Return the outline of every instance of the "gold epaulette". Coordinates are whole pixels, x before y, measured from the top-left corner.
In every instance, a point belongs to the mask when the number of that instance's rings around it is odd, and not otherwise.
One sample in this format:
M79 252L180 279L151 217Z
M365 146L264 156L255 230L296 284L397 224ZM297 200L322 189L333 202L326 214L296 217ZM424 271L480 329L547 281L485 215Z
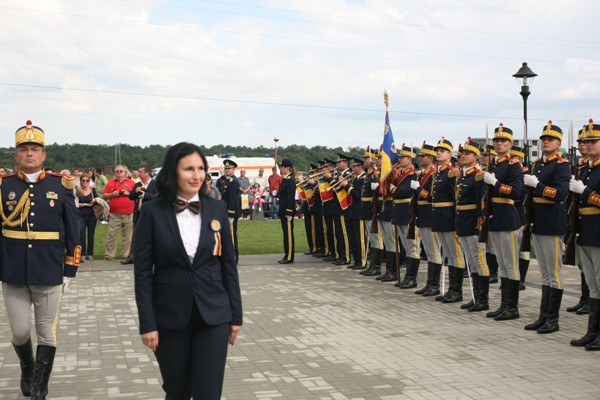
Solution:
M62 175L61 179L61 183L65 188L70 189L74 189L76 186L76 182L73 176L67 175Z
M485 171L479 171L476 176L475 179L477 181L482 181L484 179Z
M520 164L520 161L515 159L516 160L511 159L510 161L509 159L509 164L512 164L510 165L518 163Z
M449 172L448 171L448 175L450 178L454 178L459 176L460 174L460 170L457 168L451 168Z
M560 157L559 157L557 161L559 163L568 163L569 161L567 159Z

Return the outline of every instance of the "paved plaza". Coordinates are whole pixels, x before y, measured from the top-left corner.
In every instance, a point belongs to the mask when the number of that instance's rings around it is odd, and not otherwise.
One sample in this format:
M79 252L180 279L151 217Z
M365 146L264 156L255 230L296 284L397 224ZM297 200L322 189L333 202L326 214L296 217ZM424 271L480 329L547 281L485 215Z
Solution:
M305 255L297 254L295 263L288 266L278 265L279 255L242 256L239 267L244 305L244 326L235 346L230 349L223 400L312 399L335 400L352 399L413 400L493 399L600 399L600 354L569 346L569 340L584 334L588 317L566 313L565 307L577 303L579 271L566 266L566 290L561 309L560 331L549 336L526 331L522 327L536 318L539 305L539 272L533 262L528 277L528 289L521 292L521 320L499 322L459 309L459 304L442 304L413 294L413 290L399 290L390 283L381 283L341 267L335 267ZM50 385L50 399L164 399L158 368L152 353L143 346L139 338L131 267L108 261L93 261L84 263L64 296L59 331L59 346ZM9 342L3 299L0 303L0 399L19 399L19 362ZM498 285L491 285L491 305L496 308L499 296ZM422 263L419 284L424 282L426 264Z

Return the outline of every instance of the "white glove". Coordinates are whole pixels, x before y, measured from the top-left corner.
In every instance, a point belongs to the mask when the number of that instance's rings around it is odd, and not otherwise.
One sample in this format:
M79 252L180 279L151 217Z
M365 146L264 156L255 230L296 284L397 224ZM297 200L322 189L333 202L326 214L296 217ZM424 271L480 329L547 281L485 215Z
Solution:
M530 187L534 188L539 184L539 180L535 175L527 174L525 175L524 176L524 181L525 185Z
M63 292L63 294L66 290L68 286L71 279L70 277L63 276L63 289L62 287Z
M273 190L273 191L272 195L275 196L277 196L278 191L277 190Z
M379 184L380 183L374 182L372 182L371 185L371 190L376 190L378 188Z
M495 186L498 180L496 178L494 173L485 172L484 175L484 182L490 185Z
M291 216L286 216L287 221L290 222L291 222L293 217Z
M233 224L234 222L234 218L228 218L230 224Z
M571 179L569 183L569 190L573 192L578 194L582 194L586 188L586 184L585 186L582 181L574 179Z
M414 180L413 179L410 183L411 189L416 191L417 190L419 189L420 185L418 181Z
M389 189L392 193L396 188L396 186L392 184L390 184Z

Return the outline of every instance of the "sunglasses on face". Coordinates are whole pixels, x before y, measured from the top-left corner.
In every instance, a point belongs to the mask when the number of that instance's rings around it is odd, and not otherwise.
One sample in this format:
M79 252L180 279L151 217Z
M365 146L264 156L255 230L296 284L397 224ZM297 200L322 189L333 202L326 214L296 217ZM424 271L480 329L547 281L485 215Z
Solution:
M81 182L89 182L89 179L81 179Z

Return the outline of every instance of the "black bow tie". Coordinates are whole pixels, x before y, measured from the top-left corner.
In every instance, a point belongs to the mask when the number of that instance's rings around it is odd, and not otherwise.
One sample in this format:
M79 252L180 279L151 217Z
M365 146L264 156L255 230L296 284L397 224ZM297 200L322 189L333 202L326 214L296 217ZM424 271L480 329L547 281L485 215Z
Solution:
M200 210L200 203L201 202L197 201L188 202L178 199L174 202L174 205L176 213L180 213L186 209L188 209L193 212L193 213L198 214Z

